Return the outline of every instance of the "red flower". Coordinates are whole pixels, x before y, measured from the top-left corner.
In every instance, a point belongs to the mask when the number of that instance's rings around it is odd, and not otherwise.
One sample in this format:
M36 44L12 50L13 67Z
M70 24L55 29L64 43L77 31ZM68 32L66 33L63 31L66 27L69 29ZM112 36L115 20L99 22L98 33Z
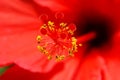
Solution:
M1 30L0 35L0 40L1 44L0 51L0 65L4 65L10 63L14 63L18 65L23 68L36 72L42 72L41 77L43 74L43 72L48 72L52 73L46 75L53 75L47 78L49 79L56 80L86 80L90 79L107 80L119 80L119 75L116 75L120 73L119 68L120 64L119 63L119 57L120 49L119 51L120 37L120 25L119 23L120 19L119 12L120 14L119 7L119 1L116 1L118 0L112 2L108 1L86 1L70 0L70 3L62 1L52 0L53 1L47 0L36 0L30 1L24 0L26 1L20 1L14 0L14 2L12 2L8 0L3 0L5 1L1 1L0 10L1 8L0 16L1 20L0 21ZM59 63L54 61L54 59L53 59L49 61L41 54L41 52L46 53L46 49L42 49L42 52L41 49L42 43L40 43L39 50L40 48L40 52L36 49L37 44L35 38L36 40L36 35L38 34L39 26L44 23L42 21L38 19L41 14L47 13L50 17L51 15L53 16L54 11L57 11L55 10L61 11L61 10L65 12L65 15L68 14L67 16L71 16L72 19L66 18L64 20L69 23L69 21L73 21L76 25L77 27L75 35L77 39L80 44L82 41L83 46L82 47L78 47L78 51L73 58L67 59ZM62 44L62 48L65 44L66 43L62 43L63 39L67 38L68 41L72 42L71 34L69 39L65 36L68 36L68 31L63 32L65 33L50 32L49 29L48 24L47 27L43 28L40 29L40 34L41 32L44 38L45 36L46 41L43 40L43 43L50 42L50 38L55 40L59 38L58 37L62 38L62 42L57 42ZM73 50L72 48L76 48L73 46L78 43L77 43L73 41L74 45L69 43L71 45L67 45L67 51L63 52L63 54L66 54L66 52L69 52L69 48ZM57 69L53 70L55 65L58 65L62 67L60 71ZM41 38L41 34L37 37L38 43ZM49 32L51 35L46 39L45 35L47 34L47 36ZM108 18L113 21L110 23L108 19ZM54 55L55 51L52 52L50 53ZM53 28L56 30L57 32L57 28ZM49 46L48 46L44 48L49 48ZM61 60L61 58L58 58L59 56L56 57ZM46 6L48 7L50 8L46 8ZM60 47L58 45L58 47L56 49ZM54 33L55 36L53 36ZM55 4L54 6L52 5ZM76 8L78 7L79 9ZM107 16L107 21L106 19ZM62 30L64 29L59 29ZM62 63L64 64L59 64Z

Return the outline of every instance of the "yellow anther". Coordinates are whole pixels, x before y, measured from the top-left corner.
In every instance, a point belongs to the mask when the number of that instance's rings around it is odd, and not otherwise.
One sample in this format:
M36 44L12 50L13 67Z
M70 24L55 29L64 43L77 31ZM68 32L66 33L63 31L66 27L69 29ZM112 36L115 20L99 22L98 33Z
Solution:
M39 34L36 39L37 41L41 41L42 38Z
M63 29L64 28L67 26L67 23L62 23L64 22L60 23L60 25Z
M54 31L55 30L54 25L55 27L54 22L48 21L48 26L51 31Z
M78 40L74 37L72 37L72 44L75 45L77 41Z
M47 26L48 25L44 24L40 27L43 28L47 28Z
M52 58L51 54L50 56L49 54L47 58L49 59L47 60L49 60L53 59Z
M72 51L70 49L69 52L69 56L72 56L73 58L74 55Z
M56 61L59 61L64 60L65 56L66 55L57 55L56 57Z
M69 29L69 27L64 28L67 29Z
M74 45L72 50L75 52L77 52L77 45Z
M52 31L56 30L54 28L54 27L49 26L49 29Z
M44 48L43 47L38 45L37 48L42 52L44 52Z
M72 37L72 43L73 49L72 47L73 51L77 52L77 39L74 37Z
M71 30L67 31L72 35L75 33Z
M55 27L54 22L48 21L48 26L54 27L54 25Z
M46 47L39 46L38 44L37 48L41 51L40 52L47 55L48 53L45 48Z
M41 50L41 46L38 45L37 47L40 51Z
M80 47L84 45L80 44L79 44Z

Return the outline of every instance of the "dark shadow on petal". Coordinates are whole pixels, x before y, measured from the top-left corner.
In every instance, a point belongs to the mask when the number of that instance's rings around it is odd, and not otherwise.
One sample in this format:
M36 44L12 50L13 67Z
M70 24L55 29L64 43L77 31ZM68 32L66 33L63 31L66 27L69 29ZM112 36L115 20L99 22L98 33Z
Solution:
M90 10L92 11L87 12L83 12L83 14L79 14L79 18L76 24L79 25L81 25L77 27L77 35L80 36L93 31L94 32L96 33L96 38L95 38L88 42L86 43L89 45L86 53L87 53L93 48L99 48L107 44L109 44L109 42L110 42L114 32L114 27L113 23L114 25L112 18L111 18L106 15L104 15L98 12L94 11Z
M6 72L6 73L1 76L0 79L1 80L49 80L58 73L63 70L64 66L64 65L61 61L61 63L56 64L52 69L51 71L44 73L34 73L19 67L19 66L16 65L12 67L7 71Z

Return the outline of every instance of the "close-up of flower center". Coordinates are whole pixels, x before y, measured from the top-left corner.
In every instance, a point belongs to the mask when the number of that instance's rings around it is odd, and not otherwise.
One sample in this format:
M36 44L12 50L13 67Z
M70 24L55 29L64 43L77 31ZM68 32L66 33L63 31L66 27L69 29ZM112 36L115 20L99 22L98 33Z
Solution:
M64 14L62 13L56 13L55 17L55 21L49 20L49 17L45 14L40 16L40 17L43 21L44 22L42 26L40 26L40 28L39 35L37 35L37 39L38 45L37 47L40 52L45 55L46 55L49 60L53 59L52 58L56 60L56 61L60 61L67 57L72 56L74 56L74 53L77 52L77 39L73 36L75 31L76 31L76 25L73 23L69 23L69 24L65 22L61 22L63 21L59 19L65 18L64 17Z
M0 20L1 18L0 25L0 43L1 47L0 48L0 80L120 80L119 73L120 75L120 0L12 0L14 1L8 0L1 0L0 5Z

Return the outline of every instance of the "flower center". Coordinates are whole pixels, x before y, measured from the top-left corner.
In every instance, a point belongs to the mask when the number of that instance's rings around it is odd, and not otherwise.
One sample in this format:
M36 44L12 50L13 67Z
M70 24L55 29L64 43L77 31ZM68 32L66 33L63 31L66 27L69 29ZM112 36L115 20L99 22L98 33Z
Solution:
M38 46L37 47L41 53L42 53L47 56L47 57L50 61L52 58L56 60L56 61L60 61L67 57L72 56L74 56L74 53L77 52L77 40L73 35L76 29L76 28L75 24L71 23L69 24L65 22L60 21L59 19L61 19L60 15L61 16L63 17L63 13L62 15L58 14L56 14L55 17L56 17L56 21L48 20L44 22L47 22L43 24L40 28L40 32L38 36L37 37ZM42 18L46 19L47 15L45 18L45 16L43 17L42 15Z
M105 44L109 43L114 32L113 25L113 21L108 16L104 15L101 14L96 12L91 12L93 13L90 12L88 16L88 14L84 15L86 14L82 15L83 18L82 19L83 22L79 25L84 26L81 28L76 30L79 30L80 35L81 35L91 32L95 32L96 33L96 37L90 41L88 42L89 46L89 49L94 48L92 47L97 48L103 47ZM80 23L79 21L78 23Z

